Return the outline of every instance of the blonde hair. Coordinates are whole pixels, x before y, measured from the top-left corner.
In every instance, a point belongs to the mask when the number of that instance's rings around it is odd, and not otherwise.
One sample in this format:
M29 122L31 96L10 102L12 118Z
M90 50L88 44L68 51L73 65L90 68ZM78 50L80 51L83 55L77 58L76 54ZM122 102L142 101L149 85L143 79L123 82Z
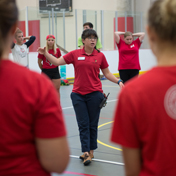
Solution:
M176 44L176 0L156 0L150 8L148 12L148 26L154 29L154 30L160 39L164 41L169 41Z
M56 51L56 47L57 49L55 39L53 39L54 41L53 48L52 49L54 50L54 54L58 53ZM49 49L47 41L49 40L46 40L46 48L47 52Z
M18 27L15 32L15 39L17 36L17 34L22 33L23 33Z
M125 31L124 38L126 38L128 36L132 36L132 33L128 31L126 33Z

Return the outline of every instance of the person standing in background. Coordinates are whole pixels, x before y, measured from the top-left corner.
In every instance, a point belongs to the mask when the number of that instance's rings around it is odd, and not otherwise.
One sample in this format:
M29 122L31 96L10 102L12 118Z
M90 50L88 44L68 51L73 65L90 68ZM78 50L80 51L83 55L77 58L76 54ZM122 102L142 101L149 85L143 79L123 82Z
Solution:
M115 35L115 39L119 52L119 64L118 68L120 77L123 81L124 83L134 77L139 75L140 66L139 59L139 49L146 33L142 33L144 32L136 33L132 34L131 32L122 32L118 31L114 33ZM124 40L120 38L120 35L124 35ZM138 37L137 39L133 41L133 37Z
M84 30L89 29L93 29L93 24L89 22L87 22L83 24L83 28ZM80 36L78 39L78 46L81 50L84 46L82 40L82 39ZM96 44L96 49L98 49L100 51L102 47L102 45L99 39L99 37Z
M0 176L51 176L51 172L61 173L65 170L69 161L69 149L66 135L66 131L62 111L55 88L49 79L45 76L32 71L9 60L9 53L14 37L15 32L18 22L18 10L15 0L0 0L0 83L0 140Z
M89 22L87 22L83 24L83 28L84 30L89 29L93 29L93 24ZM84 43L83 45L82 39L80 36L78 39L78 47L81 49L85 48L84 47ZM96 47L95 48L100 51L101 51L102 45L98 37L96 44ZM100 73L98 76L100 80Z
M128 82L119 95L117 107L116 106L115 118L111 138L112 141L121 145L122 147L126 176L132 175L135 176L176 176L176 169L175 165L176 161L176 114L176 54L176 0L156 0L150 8L148 12L148 20L146 30L148 35L148 39L151 49L157 60L157 66L153 68L143 75L138 78Z
M27 48L35 41L36 37L34 36L29 36L25 37L23 36L23 32L18 28L17 28L15 33L15 37L16 43L13 43L11 48L13 57L13 60L17 63L26 67L29 67L27 59L27 55L28 53ZM28 40L28 41L24 43L24 40Z
M49 77L53 83L58 93L59 99L60 97L60 85L61 79L59 71L58 66L56 66L52 64L48 61L44 55L40 54L38 54L38 62L39 68L43 71L41 72L45 74ZM61 53L59 48L56 48L55 37L54 35L47 35L46 40L46 49L48 52L50 54L57 58L61 57Z

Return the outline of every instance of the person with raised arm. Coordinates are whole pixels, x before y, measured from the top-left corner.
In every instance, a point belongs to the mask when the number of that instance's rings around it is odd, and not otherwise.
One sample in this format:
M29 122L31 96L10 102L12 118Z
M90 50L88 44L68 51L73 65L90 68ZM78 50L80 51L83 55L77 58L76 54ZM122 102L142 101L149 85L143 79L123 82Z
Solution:
M115 77L109 70L107 61L103 53L95 49L95 47L98 37L96 32L92 29L85 29L82 34L82 42L84 43L84 47L82 49L78 49L70 52L63 56L58 59L49 54L45 48L38 48L38 52L46 57L52 64L56 65L73 64L75 73L75 79L71 95L72 103L74 108L79 129L80 138L83 155L80 156L80 159L82 159L84 165L89 165L94 155L93 156L94 151L97 147L97 136L98 130L97 130L100 112L100 105L104 97L102 89L102 85L100 80L98 76L101 69L106 78L111 81L117 84L122 88L124 86L121 80Z
M46 74L51 80L53 83L58 93L59 98L60 100L60 89L61 77L60 75L58 66L56 66L52 64L48 61L44 55L40 54L38 54L38 63L40 70L41 68L42 73ZM46 49L48 52L49 53L57 58L59 58L61 55L60 49L56 47L55 36L53 35L47 35L46 38Z
M119 63L118 68L120 77L123 81L124 83L131 79L132 78L139 75L140 66L139 59L139 49L146 33L142 33L144 32L136 33L132 34L131 32L124 32L118 31L114 33L115 37L116 44L118 48L119 52ZM123 35L124 36L124 40L119 36ZM139 37L135 40L133 40L133 37Z
M16 43L13 43L11 47L13 57L13 61L23 66L28 67L29 67L28 63L27 58L28 51L27 50L31 44L35 41L36 37L34 36L28 36L24 37L23 34L23 32L18 28L16 28L15 35L15 37ZM24 40L28 40L28 41L24 43Z

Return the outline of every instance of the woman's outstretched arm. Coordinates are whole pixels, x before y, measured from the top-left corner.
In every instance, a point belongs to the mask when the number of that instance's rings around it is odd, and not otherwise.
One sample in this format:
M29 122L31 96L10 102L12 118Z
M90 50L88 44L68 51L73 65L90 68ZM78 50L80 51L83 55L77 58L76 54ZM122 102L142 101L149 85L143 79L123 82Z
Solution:
M121 82L120 79L116 78L109 70L109 68L104 68L106 69L101 69L103 74L106 78L112 82L116 83L117 85L118 81L119 81L120 81L119 83L120 88L123 88L124 86L123 82Z
M47 52L45 46L44 48L40 47L39 47L37 51L41 54L43 54L46 58L46 59L50 61L51 64L52 62L52 64L57 66L61 65L65 65L66 63L63 57L62 56L59 58L57 58L53 56Z

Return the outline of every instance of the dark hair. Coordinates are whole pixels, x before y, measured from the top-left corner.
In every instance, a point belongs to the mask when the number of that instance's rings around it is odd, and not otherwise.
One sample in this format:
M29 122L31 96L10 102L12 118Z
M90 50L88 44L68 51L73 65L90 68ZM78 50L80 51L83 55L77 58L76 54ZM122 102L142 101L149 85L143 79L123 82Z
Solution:
M174 45L176 42L176 1L174 0L156 0L150 8L148 12L148 23L149 27L153 28L156 33L161 40L165 41L169 41L173 43Z
M4 46L4 42L3 42L6 38L12 26L17 22L18 18L18 9L16 5L16 0L0 0L0 58L2 57Z
M87 38L93 36L97 38L98 41L98 36L95 30L91 29L87 29L83 31L81 38L85 40ZM97 50L96 46L95 45L95 49L99 52L101 51Z
M95 30L91 29L87 29L83 31L81 38L85 40L87 38L91 36L93 36L97 38L98 40L98 36Z
M89 22L87 22L83 24L83 28L85 26L90 26L88 27L93 28L93 24Z

